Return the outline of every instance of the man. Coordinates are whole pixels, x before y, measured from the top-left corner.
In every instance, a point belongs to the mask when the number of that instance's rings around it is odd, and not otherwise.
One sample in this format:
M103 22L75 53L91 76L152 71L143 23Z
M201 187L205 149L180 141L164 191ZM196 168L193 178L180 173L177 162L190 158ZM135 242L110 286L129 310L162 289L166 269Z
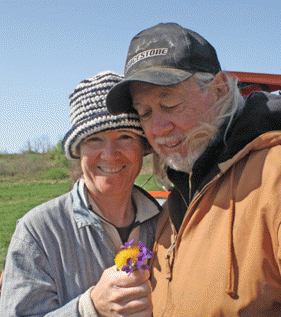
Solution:
M125 80L113 87L107 98L107 106L112 115L124 112L133 107L138 113L145 133L157 156L156 168L161 181L173 183L173 189L164 207L169 215L170 223L165 217L160 220L154 250L157 254L152 263L152 296L154 316L281 316L281 227L281 97L262 92L254 92L245 101L240 94L235 80L222 72L215 49L200 35L173 23L157 25L141 32L132 39L128 53L125 70Z

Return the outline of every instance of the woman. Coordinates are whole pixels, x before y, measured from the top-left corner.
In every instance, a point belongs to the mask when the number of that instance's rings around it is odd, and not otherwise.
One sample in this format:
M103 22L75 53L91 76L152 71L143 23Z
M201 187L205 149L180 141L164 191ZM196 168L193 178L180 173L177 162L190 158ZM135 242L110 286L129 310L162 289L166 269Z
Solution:
M80 159L83 176L76 182L72 190L66 194L34 208L19 220L8 251L5 268L1 301L1 316L93 316L110 314L115 310L128 315L137 311L151 310L148 275L138 271L132 278L128 278L124 272L117 272L113 266L115 256L126 241L133 239L136 245L140 239L148 248L152 249L157 219L160 211L160 205L144 191L133 184L141 169L143 156L148 148L137 115L133 113L112 116L106 110L105 99L108 92L113 85L122 80L122 76L110 71L106 71L81 82L70 95L71 128L62 141L62 146L65 156L70 159ZM135 299L140 299L137 303L115 306L105 293L115 288L119 282L133 291L134 296L125 300L126 304ZM139 291L138 285L142 286L141 295L136 295Z

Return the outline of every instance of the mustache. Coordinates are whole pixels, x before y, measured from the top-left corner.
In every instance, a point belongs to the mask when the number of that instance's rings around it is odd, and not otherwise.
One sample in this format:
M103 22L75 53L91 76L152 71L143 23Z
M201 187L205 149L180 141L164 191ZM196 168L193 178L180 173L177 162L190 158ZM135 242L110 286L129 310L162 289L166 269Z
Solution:
M154 140L156 144L162 145L168 143L175 141L180 141L185 139L186 137L186 135L182 134L182 135L161 137L158 137Z

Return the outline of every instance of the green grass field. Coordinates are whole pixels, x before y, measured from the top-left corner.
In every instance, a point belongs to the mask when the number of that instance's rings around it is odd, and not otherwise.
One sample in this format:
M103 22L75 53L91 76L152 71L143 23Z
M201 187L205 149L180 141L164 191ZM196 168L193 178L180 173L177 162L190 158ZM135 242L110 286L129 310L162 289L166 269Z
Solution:
M50 182L42 182L38 181L29 183L25 182L18 184L0 185L0 215L1 219L0 226L0 269L2 269L11 237L15 229L17 220L34 207L44 202L60 195L68 191L70 187L70 181Z
M0 184L0 215L1 219L0 226L0 270L2 270L3 265L7 252L8 247L18 219L22 217L23 215L34 207L44 202L61 195L70 190L71 184L71 180L53 181L25 181L14 183L11 177L10 181L6 181ZM143 174L138 176L135 183L148 191L156 190L157 192L161 187L156 185L153 178L146 182L152 174ZM145 183L145 186L141 186Z

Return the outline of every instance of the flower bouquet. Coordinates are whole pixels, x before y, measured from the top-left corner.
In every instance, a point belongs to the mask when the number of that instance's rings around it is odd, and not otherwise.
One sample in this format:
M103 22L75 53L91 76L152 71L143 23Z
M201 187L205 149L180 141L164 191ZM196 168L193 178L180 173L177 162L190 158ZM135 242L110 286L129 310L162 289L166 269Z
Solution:
M127 242L123 245L120 247L124 250L119 251L115 258L115 264L117 268L117 270L121 270L127 272L129 277L131 275L133 271L140 270L144 271L149 269L147 262L149 258L152 258L153 254L152 250L151 252L140 240L138 246L132 246L134 239L130 240L132 241Z

